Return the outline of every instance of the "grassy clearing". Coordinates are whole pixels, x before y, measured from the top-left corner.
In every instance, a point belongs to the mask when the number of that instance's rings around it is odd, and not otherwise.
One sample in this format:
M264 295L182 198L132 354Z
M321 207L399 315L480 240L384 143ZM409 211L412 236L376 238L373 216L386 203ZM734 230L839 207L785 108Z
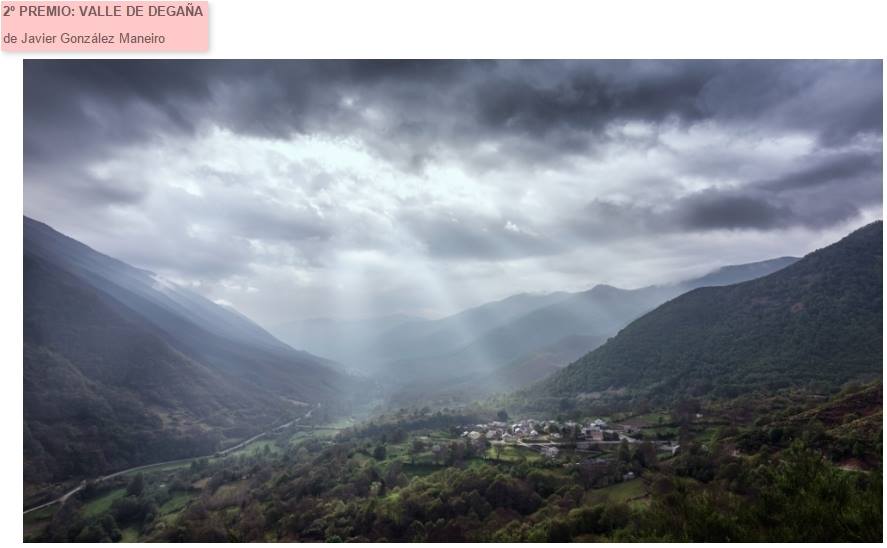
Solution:
M619 483L600 489L589 491L586 495L586 504L598 504L608 502L626 502L646 495L646 488L641 478L637 478L632 480Z
M139 473L146 474L160 472L172 471L190 466L192 459L190 460L181 462L152 466L123 474L123 477L129 477Z
M342 418L333 422L323 425L328 427L337 428L347 428L352 426L355 424L355 420L352 418Z
M443 442L448 442L453 440L453 436L447 431L438 429L439 430L434 430L428 431L425 437L429 440L434 443Z
M251 456L257 454L262 455L266 450L271 454L278 454L283 452L273 439L261 438L237 450L227 454L225 458L233 456L246 455Z
M356 451L350 458L358 464L361 465L368 463L375 463L376 461L371 457L362 452Z
M174 513L180 511L189 502L191 498L190 494L183 492L177 492L159 508L163 515Z
M219 487L209 498L206 503L208 508L213 509L228 509L232 508L237 512L241 503L245 500L249 486L248 482L244 480L240 480L233 483L225 484Z
M637 415L626 419L620 422L627 425L644 428L670 424L672 422L669 414L653 412L641 415Z
M288 438L287 443L291 445L295 444L299 442L312 437L316 433L306 429L297 430Z
M403 462L410 461L411 457L409 450L409 445L406 443L400 443L398 444L389 444L386 446L387 460L399 460Z
M522 460L529 462L534 462L542 460L542 456L534 450L523 447L511 445L505 445L500 452L499 457L499 462L518 462ZM496 461L496 452L494 447L489 447L485 454L488 459Z
M350 417L332 422L319 425L315 428L307 427L292 427L288 430L290 433L287 443L292 444L310 438L316 438L325 439L332 438L340 432L336 429L347 428L354 425L354 421Z
M715 436L719 431L719 427L714 426L710 426L703 429L696 434L698 442L705 443L709 444L713 443Z
M123 487L109 492L100 497L88 502L83 506L82 515L85 517L91 517L101 515L109 510L114 501L124 497L126 495L126 491Z
M121 530L122 537L120 542L131 543L138 542L139 538L139 533L137 529L130 527Z
M174 525L177 519L184 509L184 506L176 511L166 514L161 514L157 521L164 524L168 527Z

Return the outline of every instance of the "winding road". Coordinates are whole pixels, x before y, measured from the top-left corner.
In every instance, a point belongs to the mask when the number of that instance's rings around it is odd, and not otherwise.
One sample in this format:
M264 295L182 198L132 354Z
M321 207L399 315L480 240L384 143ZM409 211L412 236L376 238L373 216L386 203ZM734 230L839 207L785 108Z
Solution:
M152 463L129 468L93 479L97 483L133 472L167 465L185 463L203 458L207 458L224 456L241 448L269 434L292 426L303 427L316 427L312 425L297 424L296 422L310 418L315 408L312 408L303 416L258 434L235 445L212 454ZM55 499L23 511L23 515L40 510L58 503L64 504L68 499L86 486L88 480L83 480L79 485Z

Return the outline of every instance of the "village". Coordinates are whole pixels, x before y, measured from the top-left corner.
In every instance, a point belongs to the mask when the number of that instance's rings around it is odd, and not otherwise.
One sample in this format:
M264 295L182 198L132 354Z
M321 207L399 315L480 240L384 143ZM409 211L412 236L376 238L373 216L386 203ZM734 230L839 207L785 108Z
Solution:
M632 444L640 444L646 441L633 436L639 432L633 427L622 424L611 424L601 418L595 418L587 423L567 421L524 419L511 423L503 421L496 421L472 425L464 425L461 437L475 444L497 446L519 446L534 450L549 459L556 459L565 452L601 455L611 453L613 448L623 443ZM669 441L654 441L657 452L674 456L679 450L679 446Z

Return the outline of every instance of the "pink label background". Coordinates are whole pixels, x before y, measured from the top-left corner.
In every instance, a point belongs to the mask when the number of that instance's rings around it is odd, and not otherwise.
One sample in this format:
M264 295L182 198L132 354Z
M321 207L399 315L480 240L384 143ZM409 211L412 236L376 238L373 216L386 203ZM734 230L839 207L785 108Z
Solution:
M74 17L39 17L18 15L18 6L31 2L4 2L2 6L13 5L16 11L15 15L3 17L0 32L3 36L10 33L18 37L20 41L14 44L2 43L2 50L10 52L27 52L104 51L108 52L155 51L180 52L193 51L207 51L209 46L208 1L184 2L139 2L117 1L93 2L64 1L60 2L34 2L34 4L59 6L68 5L77 10L82 6L94 6L101 7L119 5L124 17L82 17L78 14ZM201 7L203 16L159 17L148 17L148 5L183 6L189 5ZM60 37L63 32L77 35L98 33L114 35L114 44L61 44ZM119 33L127 33L143 35L152 33L165 35L166 41L162 44L119 44ZM57 36L54 44L23 44L21 40L25 33L36 35L43 33ZM142 5L144 15L138 17L125 16L126 6Z

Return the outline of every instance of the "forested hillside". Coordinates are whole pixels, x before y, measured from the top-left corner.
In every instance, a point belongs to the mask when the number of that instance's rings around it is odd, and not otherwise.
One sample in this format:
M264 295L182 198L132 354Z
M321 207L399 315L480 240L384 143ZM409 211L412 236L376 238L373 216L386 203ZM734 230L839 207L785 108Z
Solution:
M882 369L882 222L872 224L778 272L759 279L724 287L700 288L676 298L630 324L613 339L546 380L526 394L553 397L584 395L594 397L596 392L619 390L662 398L690 395L734 396L760 387L770 389L802 383L814 383L831 388L852 379L880 377Z
M90 476L148 462L210 453L224 444L247 437L322 402L331 406L346 398L353 381L331 370L325 360L291 349L242 316L137 269L103 255L35 221L25 218L24 261L24 475L26 483L55 482Z

